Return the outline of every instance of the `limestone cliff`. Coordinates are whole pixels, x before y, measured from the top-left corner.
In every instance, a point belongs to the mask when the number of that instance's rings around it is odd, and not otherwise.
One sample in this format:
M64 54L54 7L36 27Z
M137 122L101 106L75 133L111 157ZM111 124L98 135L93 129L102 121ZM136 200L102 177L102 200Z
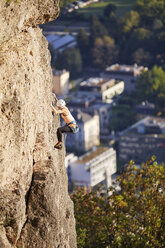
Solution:
M56 130L59 125L59 118L53 117L50 106L52 99L51 93L52 85L52 74L50 66L50 56L48 50L48 44L37 24L46 22L56 18L59 11L57 0L1 0L0 5L0 248L9 248L13 247L24 248L75 248L76 244L75 223L73 213L73 204L68 195L67 186L67 177L64 163L65 153L64 149L60 150L54 150L53 147L56 142Z

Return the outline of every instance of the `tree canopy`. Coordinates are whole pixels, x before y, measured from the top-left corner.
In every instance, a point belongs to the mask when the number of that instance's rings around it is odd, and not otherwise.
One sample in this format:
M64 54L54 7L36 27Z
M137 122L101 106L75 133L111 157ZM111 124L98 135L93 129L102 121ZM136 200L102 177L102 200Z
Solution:
M162 66L165 70L165 45L164 47L165 39L165 0L137 0L133 8L125 14L121 16L116 16L118 5L116 4L109 4L105 6L103 10L98 11L97 3L96 6L97 10L94 15L91 14L90 18L84 17L77 10L62 16L62 18L72 20L89 21L89 29L88 33L84 30L80 30L77 39L78 46L84 68L88 68L89 66L96 67L101 70L113 63L126 64L131 64L136 63L139 65L145 65L150 69L155 65ZM60 3L64 6L73 0L65 0ZM105 40L109 39L113 40L114 44L110 46ZM83 14L85 10L91 8L83 8Z
M161 18L159 19L163 20L165 16L165 7L164 9L165 4L165 0L137 0L135 9L140 13L142 18L141 19L145 24L149 24L156 18Z
M161 68L163 67L155 66L150 70L145 72L141 75L141 76L138 81L137 87L138 91L138 95L139 99L143 100L147 100L156 103L161 109L164 105L165 107L165 71Z
M77 36L77 41L78 45L81 55L84 66L84 67L88 65L90 62L90 58L89 60L90 54L90 42L89 37L86 32L85 29L80 29L80 30Z
M123 247L132 248L164 248L165 240L165 166L156 164L154 156L139 169L138 170L133 161L131 161L127 167L117 179L118 187L114 186L110 188L110 194L107 198L103 193L94 192L86 193L81 190L74 192L71 197L74 202L77 232L78 236L78 248L125 248Z
M112 4L108 4L104 9L104 15L109 18L111 18L115 16L116 5Z
M82 62L79 50L75 48L68 48L63 51L64 52L59 52L56 59L55 66L56 69L65 69L70 71L71 79L73 79L77 77L81 74L82 70Z
M140 17L139 13L135 11L131 10L133 11L128 12L126 15L121 18L121 23L123 27L123 32L127 32L131 31L133 27L137 27L139 25Z
M95 39L95 43L92 52L93 58L93 62L94 66L95 66L101 69L105 69L109 64L112 64L116 62L118 57L118 49L115 43L114 38L113 40L110 36L106 36L106 34L103 38L99 38L101 37Z
M95 15L92 17L91 24L91 36L90 34L91 39L91 43L94 44L96 38L100 37L101 38L105 36L106 34L107 36L107 31L104 25L100 22L99 18Z
M74 0L61 0L60 3L60 7L64 7L63 8L68 6L68 4L74 2Z

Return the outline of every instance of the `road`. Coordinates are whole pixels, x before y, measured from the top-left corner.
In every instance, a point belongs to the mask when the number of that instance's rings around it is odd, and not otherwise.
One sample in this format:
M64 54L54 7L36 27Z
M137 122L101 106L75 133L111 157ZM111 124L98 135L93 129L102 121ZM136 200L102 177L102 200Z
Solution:
M66 23L58 23L58 22L55 24L47 24L39 25L44 32L52 33L55 32L66 32L73 33L77 34L78 33L81 28L82 30L82 28L86 30L86 31L88 35L90 30L89 27L89 23L85 22L80 22L68 24L69 23L64 24Z

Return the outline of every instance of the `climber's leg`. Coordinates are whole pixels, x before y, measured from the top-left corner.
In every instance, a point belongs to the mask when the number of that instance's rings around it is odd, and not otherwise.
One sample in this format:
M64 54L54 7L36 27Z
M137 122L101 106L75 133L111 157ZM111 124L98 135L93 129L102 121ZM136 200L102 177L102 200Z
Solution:
M72 129L68 126L66 125L57 129L57 137L59 142L62 142L62 133L65 133L72 132Z
M72 129L68 126L66 125L57 129L57 134L58 142L55 146L55 148L60 149L62 148L62 133L65 133L72 132Z

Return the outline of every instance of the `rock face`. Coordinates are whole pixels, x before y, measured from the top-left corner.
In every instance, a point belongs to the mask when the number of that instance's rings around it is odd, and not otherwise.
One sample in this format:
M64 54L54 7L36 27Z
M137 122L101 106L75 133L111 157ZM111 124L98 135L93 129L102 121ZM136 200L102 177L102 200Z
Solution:
M29 27L33 27L37 25L38 24L42 24L49 21L56 19L59 13L59 9L58 0L5 0L1 0L0 3L0 43L10 39L11 37L16 35L23 30L26 30L28 26Z
M65 150L54 150L53 147L57 141L56 134L56 130L59 125L59 117L53 116L50 107L52 99L51 93L52 87L52 74L50 66L50 56L47 48L48 44L41 31L36 25L56 18L58 14L58 2L51 0L16 0L1 0L0 5L0 248L7 248L15 247L22 248L76 248L76 243L75 222L73 214L73 204L68 195L66 170L64 164L65 154Z

